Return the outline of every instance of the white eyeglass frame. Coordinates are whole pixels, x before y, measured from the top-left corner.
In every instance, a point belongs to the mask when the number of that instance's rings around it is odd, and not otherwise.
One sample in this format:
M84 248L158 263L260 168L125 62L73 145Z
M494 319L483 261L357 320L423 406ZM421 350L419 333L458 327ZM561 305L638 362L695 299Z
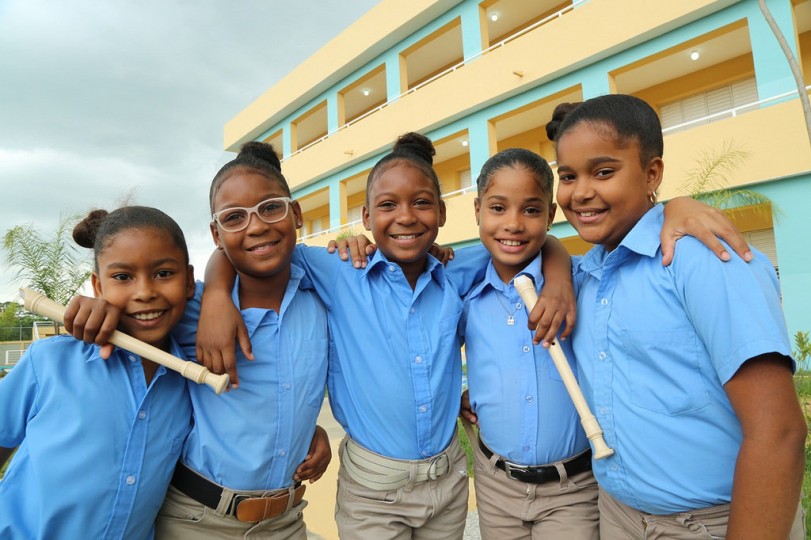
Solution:
M212 222L217 224L224 232L239 232L247 228L250 222L251 214L255 214L261 221L267 224L276 223L285 219L288 215L292 204L295 201L289 197L273 197L259 202L254 206L249 208L245 207L230 207L219 211L212 214ZM272 221L268 221L262 218L258 211L259 207L271 201L283 201L285 204L285 214L280 218ZM243 226L237 229L226 229L221 222L219 218L224 213L235 211L236 210L243 210L247 212L247 218Z

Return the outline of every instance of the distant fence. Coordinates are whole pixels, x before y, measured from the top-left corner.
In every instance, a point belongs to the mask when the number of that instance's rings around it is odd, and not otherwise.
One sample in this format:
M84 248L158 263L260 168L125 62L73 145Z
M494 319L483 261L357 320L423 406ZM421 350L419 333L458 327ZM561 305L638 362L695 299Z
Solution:
M0 326L0 342L9 341L32 341L33 329L32 327L23 327L19 326L9 327Z

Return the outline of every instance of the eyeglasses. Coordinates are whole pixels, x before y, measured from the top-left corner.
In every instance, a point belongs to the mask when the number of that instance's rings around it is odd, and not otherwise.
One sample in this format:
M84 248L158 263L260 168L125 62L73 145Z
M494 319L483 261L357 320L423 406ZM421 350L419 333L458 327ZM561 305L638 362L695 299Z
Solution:
M256 214L265 223L270 224L278 222L286 218L288 214L290 205L294 201L288 197L276 197L261 202L251 208L237 207L228 208L212 214L212 218L225 232L237 232L247 228L252 213Z

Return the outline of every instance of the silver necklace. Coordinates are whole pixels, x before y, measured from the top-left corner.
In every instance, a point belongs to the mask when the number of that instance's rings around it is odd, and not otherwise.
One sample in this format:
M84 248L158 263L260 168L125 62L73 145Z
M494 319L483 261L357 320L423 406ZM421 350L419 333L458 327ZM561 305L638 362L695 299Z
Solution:
M495 291L496 297L499 303L504 310L507 314L506 324L509 326L514 326L515 322L514 313L523 306L520 302L515 304L515 307L511 312L507 307L501 299L501 294L497 291Z

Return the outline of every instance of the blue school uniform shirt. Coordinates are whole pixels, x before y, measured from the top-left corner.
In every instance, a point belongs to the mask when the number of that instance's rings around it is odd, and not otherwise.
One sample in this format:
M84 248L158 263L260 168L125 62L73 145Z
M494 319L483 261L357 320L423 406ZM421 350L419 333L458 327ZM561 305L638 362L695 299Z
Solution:
M625 504L652 514L671 514L730 502L735 463L742 440L741 427L723 387L746 360L767 352L790 356L790 346L779 300L779 287L771 263L759 252L749 264L736 257L725 263L690 236L679 241L672 265L663 268L659 236L664 217L661 204L646 213L616 249L608 254L600 245L588 252L574 267L574 280L578 295L578 320L573 337L584 393L603 430L606 443L616 451L612 457L594 461L594 472L601 487Z
M478 416L479 434L488 448L510 461L523 465L541 465L572 457L588 448L588 441L581 426L577 412L547 349L532 344L533 333L528 329L528 312L512 282L504 284L490 261L484 280L472 290L465 300L465 308L462 326L465 340L465 349L471 406ZM518 274L531 276L538 292L543 287L540 253ZM560 342L572 369L577 372L569 339ZM507 325L508 313L514 317L514 325Z
M240 386L217 396L209 387L189 383L189 389L193 405L194 425L183 450L182 462L215 483L236 490L274 490L291 486L295 471L307 455L315 429L316 420L325 396L328 348L328 332L326 311L300 268L291 265L291 274L278 315L274 310L255 308L240 309L252 344L254 361L247 360L237 345L236 352ZM189 302L181 323L175 329L175 335L190 357L194 357L196 332L204 284L197 282L194 300ZM231 296L239 309L238 278Z
M140 357L118 348L108 360L101 359L98 346L86 344L69 336L58 336L34 342L11 372L0 383L0 447L19 447L0 483L0 538L105 538L141 539L153 537L153 524L163 500L184 440L190 429L191 409L185 381L180 375L160 366L147 388ZM170 353L183 357L180 349L173 342Z
M460 341L457 329L462 310L461 294L447 276L442 264L430 255L413 291L399 265L387 260L379 249L371 258L365 269L355 269L349 261L342 261L322 248L297 246L293 260L303 265L329 312L331 350L328 382L330 402L334 416L355 441L374 452L396 459L422 459L439 453L448 446L455 431L461 395L461 366Z

